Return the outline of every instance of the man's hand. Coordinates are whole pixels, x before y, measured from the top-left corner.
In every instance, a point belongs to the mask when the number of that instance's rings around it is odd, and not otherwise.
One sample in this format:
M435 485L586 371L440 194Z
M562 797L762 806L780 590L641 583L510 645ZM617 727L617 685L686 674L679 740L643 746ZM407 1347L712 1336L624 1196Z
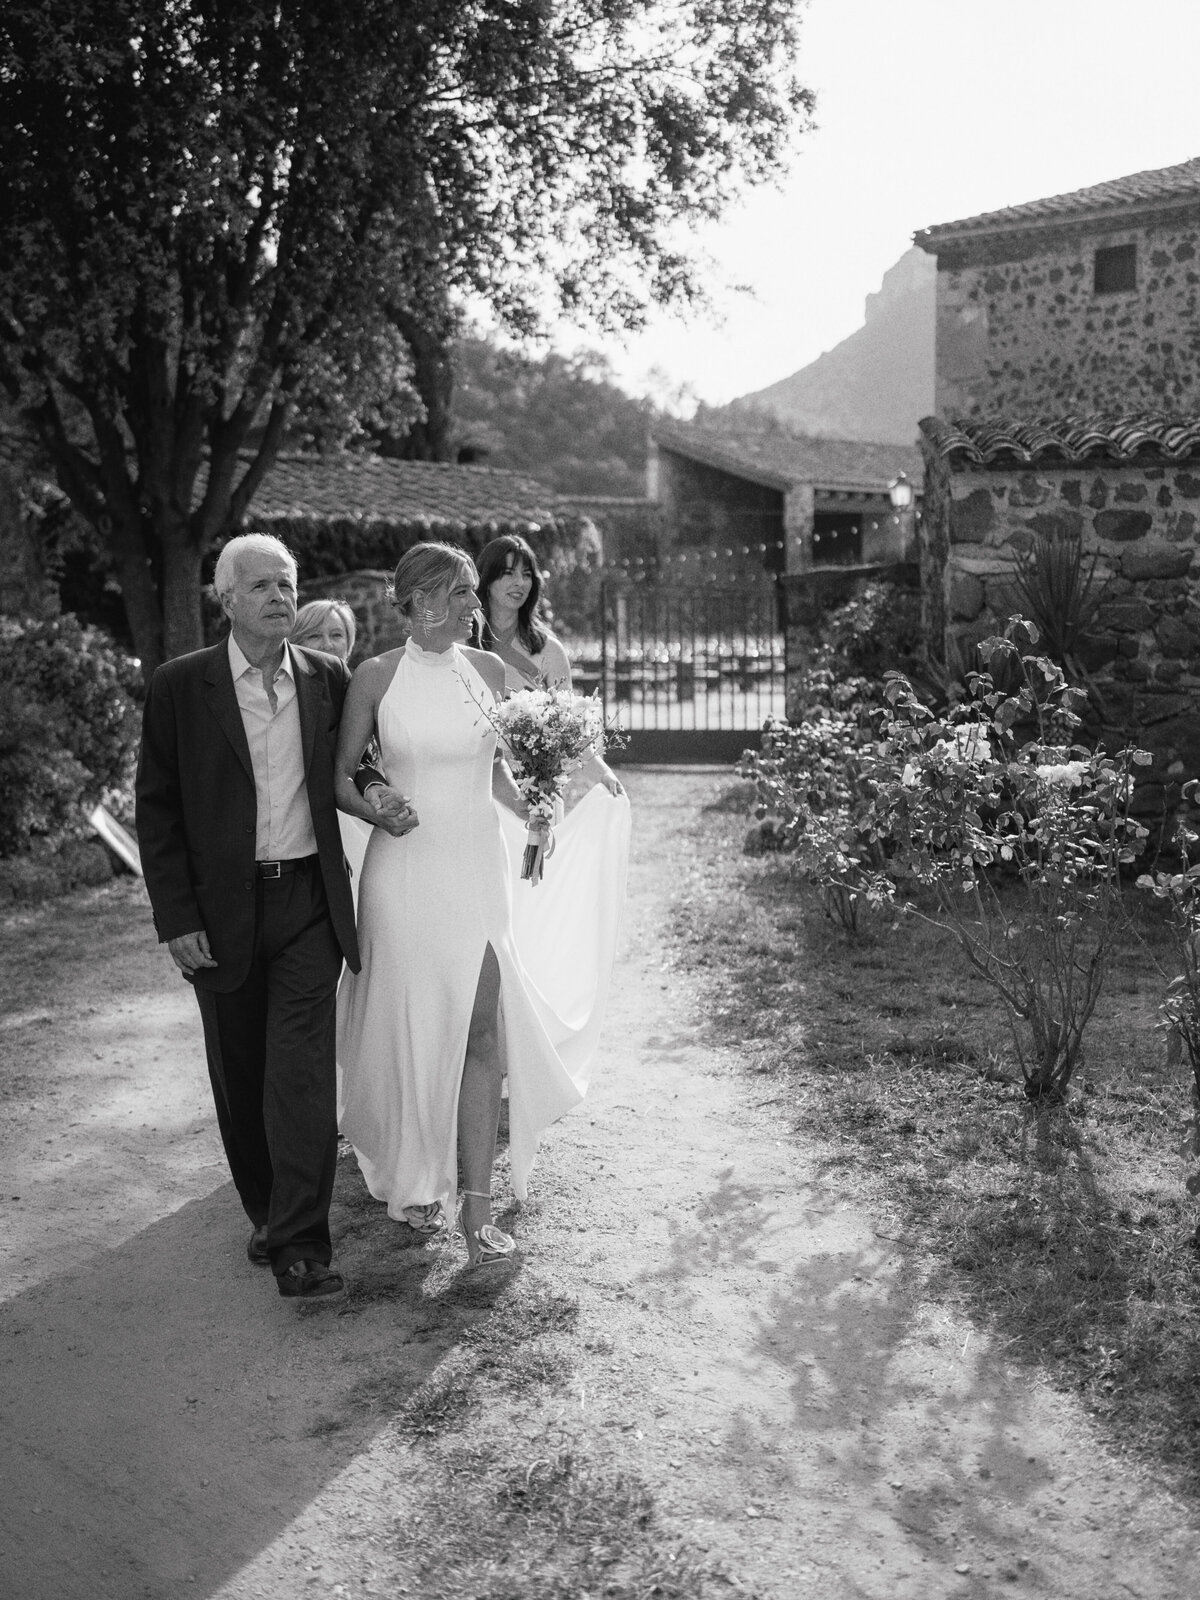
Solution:
M176 966L186 975L190 975L199 968L211 968L217 965L212 956L206 931L200 931L187 934L167 941L168 950Z
M418 825L418 818L407 798L388 785L376 783L368 787L364 796L375 812L375 824L394 837L402 837Z

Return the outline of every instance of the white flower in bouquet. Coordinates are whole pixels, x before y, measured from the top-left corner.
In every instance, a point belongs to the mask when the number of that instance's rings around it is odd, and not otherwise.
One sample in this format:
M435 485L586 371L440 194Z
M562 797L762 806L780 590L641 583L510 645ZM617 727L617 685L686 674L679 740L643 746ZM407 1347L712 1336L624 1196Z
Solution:
M528 806L530 824L521 875L537 884L542 868L544 831L554 820L556 802L562 799L569 778L592 754L603 754L606 727L600 701L565 688L531 688L518 691L486 713L498 736L521 793Z

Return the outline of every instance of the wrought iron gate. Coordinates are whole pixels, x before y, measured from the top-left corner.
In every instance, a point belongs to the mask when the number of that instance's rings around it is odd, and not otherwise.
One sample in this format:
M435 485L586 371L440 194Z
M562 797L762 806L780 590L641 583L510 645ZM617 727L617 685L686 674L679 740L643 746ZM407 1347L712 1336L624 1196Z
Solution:
M594 666L607 717L619 724L628 741L614 756L617 760L644 762L734 762L745 747L753 744L766 716L785 714L784 640L774 579L757 575L747 581L686 585L623 579L606 580L601 586L600 653Z

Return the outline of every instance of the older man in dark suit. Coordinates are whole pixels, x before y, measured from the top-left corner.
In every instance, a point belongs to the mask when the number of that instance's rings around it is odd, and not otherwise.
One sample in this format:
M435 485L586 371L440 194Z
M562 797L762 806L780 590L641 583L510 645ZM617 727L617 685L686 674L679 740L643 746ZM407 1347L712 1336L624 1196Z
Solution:
M232 629L227 641L160 666L149 682L137 783L137 829L143 868L159 937L197 993L221 1137L236 1187L254 1230L247 1248L251 1261L272 1265L281 1295L324 1301L343 1292L342 1276L332 1269L328 1217L336 1165L335 996L342 961L359 970L354 913L334 801L333 768L338 726L349 673L335 658L287 645L296 612L296 565L287 548L267 535L250 535L229 541L218 562L214 584ZM400 798L376 787L371 799L388 831L405 831Z

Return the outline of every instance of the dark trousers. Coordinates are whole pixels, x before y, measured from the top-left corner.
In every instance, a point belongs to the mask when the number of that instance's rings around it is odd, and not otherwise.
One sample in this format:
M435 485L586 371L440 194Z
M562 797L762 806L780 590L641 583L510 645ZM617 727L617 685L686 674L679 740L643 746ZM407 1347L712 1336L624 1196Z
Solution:
M246 1213L255 1227L267 1224L272 1269L278 1274L301 1258L328 1264L332 1255L328 1218L336 1166L335 1001L342 954L333 931L318 862L314 859L280 878L256 881L255 955L243 986L227 994L196 988L219 1127L232 1176Z

